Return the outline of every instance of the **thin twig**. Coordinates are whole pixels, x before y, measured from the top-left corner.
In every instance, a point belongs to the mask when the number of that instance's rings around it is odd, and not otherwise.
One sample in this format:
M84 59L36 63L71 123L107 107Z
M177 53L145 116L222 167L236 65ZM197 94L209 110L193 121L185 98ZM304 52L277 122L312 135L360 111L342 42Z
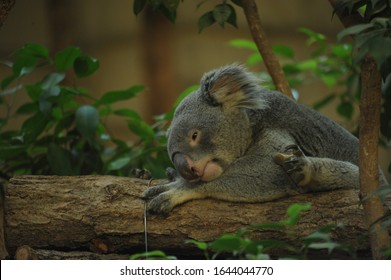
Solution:
M254 0L242 0L242 5L250 30L252 36L264 61L266 67L277 89L283 93L293 99L293 96L289 84L287 80L279 62L271 47L261 23L256 4Z

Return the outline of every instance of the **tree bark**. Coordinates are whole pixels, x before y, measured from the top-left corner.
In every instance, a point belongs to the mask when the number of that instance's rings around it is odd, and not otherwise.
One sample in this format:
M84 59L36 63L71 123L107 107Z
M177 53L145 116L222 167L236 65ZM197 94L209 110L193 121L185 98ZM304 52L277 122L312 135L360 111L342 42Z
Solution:
M360 194L363 199L363 203L367 224L370 231L370 237L373 257L376 259L382 259L385 257L383 251L391 246L390 237L387 230L383 228L381 222L376 222L379 218L383 217L385 213L383 204L378 195L370 195L374 192L379 189L378 145L379 141L381 101L381 76L377 68L375 60L371 56L367 55L361 63L361 86L362 88L360 106L360 162L359 166L360 170Z
M0 30L3 25L10 11L14 5L15 4L15 0L0 0Z
M261 23L260 16L259 17L257 6L254 0L242 0L242 5L250 30L252 36L264 61L266 67L277 89L278 90L293 99L293 96L288 82L276 56L274 53Z
M9 251L12 255L19 246L26 245L35 248L57 250L74 250L85 251L94 248L94 252L130 254L144 252L144 202L139 198L147 186L147 182L143 180L109 176L82 176L78 177L42 176L18 176L11 179L5 191L5 236ZM167 253L202 254L194 245L184 243L189 239L204 241L211 241L226 233L234 233L250 225L268 222L276 222L286 218L286 208L293 203L312 202L312 210L303 214L296 230L298 236L304 236L324 225L341 223L346 226L332 234L339 242L345 242L362 249L369 249L368 242L359 240L359 236L365 232L365 226L362 208L359 205L358 192L352 189L300 195L266 203L234 203L208 199L191 201L176 208L166 217L149 215L147 219L148 250L160 249ZM276 234L269 231L257 231L248 236L255 239L265 239L276 238Z
M26 245L19 247L16 251L14 259L18 260L128 260L130 255L110 254L101 254L85 251L77 251L67 252L51 250L34 249Z

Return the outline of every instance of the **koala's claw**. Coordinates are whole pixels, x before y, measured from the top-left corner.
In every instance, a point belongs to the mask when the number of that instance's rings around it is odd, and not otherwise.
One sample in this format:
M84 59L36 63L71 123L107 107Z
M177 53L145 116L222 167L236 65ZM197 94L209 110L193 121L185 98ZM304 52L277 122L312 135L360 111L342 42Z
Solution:
M167 216L170 211L171 211L173 207L170 196L168 193L163 193L154 198L148 203L147 208L148 213L161 215L166 216Z
M175 168L168 167L166 170L166 175L169 181L174 181L178 178L179 174L178 174L177 170L173 169Z
M149 200L155 197L168 190L169 188L169 186L165 185L161 185L157 186L151 187L144 191L144 192L141 196L142 199L145 200Z
M302 186L306 185L309 181L309 177L310 175L307 168L308 164L307 159L301 149L296 145L290 145L285 148L283 153L278 153L273 156L274 161L279 165L282 166L285 171L298 186Z

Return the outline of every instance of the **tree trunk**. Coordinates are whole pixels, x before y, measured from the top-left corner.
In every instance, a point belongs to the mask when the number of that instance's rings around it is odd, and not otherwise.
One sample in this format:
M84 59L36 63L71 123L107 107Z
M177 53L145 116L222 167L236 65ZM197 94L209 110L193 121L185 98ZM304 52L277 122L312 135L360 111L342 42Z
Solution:
M362 89L360 105L360 175L360 194L363 199L363 206L365 210L365 215L370 234L373 259L384 259L384 250L390 247L390 238L387 229L383 228L381 223L376 221L385 215L383 204L378 195L370 195L379 189L378 145L379 141L381 100L381 76L377 68L375 60L367 54L361 63L361 79Z
M3 25L10 11L14 5L15 4L15 0L1 0L0 3L0 30Z
M77 177L43 176L19 176L11 179L5 191L5 229L6 243L11 254L20 246L27 245L33 248L65 250L91 250L95 252L130 254L144 252L144 202L139 198L148 185L144 180L110 176L81 176ZM193 239L203 241L212 241L224 233L234 233L250 225L267 222L276 222L284 219L287 207L293 203L312 202L312 210L305 213L297 226L298 236L304 236L324 225L341 223L346 226L334 233L334 237L341 242L346 242L363 249L369 248L368 242L359 241L358 237L365 232L363 212L358 202L358 192L354 190L338 190L336 191L301 195L265 203L234 203L208 199L192 201L175 208L168 217L154 216L147 216L148 250L159 249L168 253L173 252L189 255L201 253L190 244L186 244L184 240ZM253 232L250 237L256 239L266 239L276 237L269 231Z

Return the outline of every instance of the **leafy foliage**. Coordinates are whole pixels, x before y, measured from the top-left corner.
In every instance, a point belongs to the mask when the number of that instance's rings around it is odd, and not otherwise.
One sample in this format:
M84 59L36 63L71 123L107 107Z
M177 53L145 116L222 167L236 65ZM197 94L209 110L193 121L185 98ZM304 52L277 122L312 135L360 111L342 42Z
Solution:
M150 260L174 260L178 259L174 256L167 255L165 252L159 250L155 250L155 251L148 252L135 254L131 255L130 260L141 260L145 259Z
M320 250L332 257L332 253L336 251L355 259L355 252L350 246L338 243L332 239L331 234L334 230L340 229L343 225L331 225L325 226L315 231L304 237L295 236L296 228L303 213L311 210L311 204L292 204L287 210L287 218L279 222L265 223L254 225L237 233L223 235L219 238L209 243L189 239L188 243L194 244L197 248L203 251L206 259L215 259L221 256L225 258L242 259L264 259L279 258L300 259L307 259L313 251ZM280 236L275 238L256 241L247 237L249 234L258 232L265 231L270 232L270 236Z
M173 111L163 116L152 126L144 122L136 112L127 108L113 109L113 105L133 98L143 91L143 86L132 86L127 89L107 92L97 99L84 88L67 86L65 82L69 71L73 71L77 77L82 78L93 74L99 67L99 61L83 53L80 48L72 46L58 52L51 58L47 49L38 44L27 44L12 54L12 61L8 62L10 75L1 81L0 102L1 111L6 113L0 117L0 176L6 179L15 174L51 174L64 175L97 174L127 175L132 168L144 168L150 170L155 177L164 177L164 167L171 165L166 152L165 129ZM111 137L106 125L107 116L119 116L127 123L129 128L135 135L135 144ZM24 83L25 77L38 68L46 73L42 79L33 83ZM14 100L21 94L26 94L29 101L17 108L13 108ZM20 128L9 128L9 120L18 118L23 120Z
M302 27L299 31L307 36L306 44L313 49L309 54L309 57L302 60L296 59L293 49L288 46L282 45L277 45L273 46L273 50L280 59L285 74L291 87L294 89L298 86L318 80L322 81L332 92L317 102L313 104L314 109L318 110L329 104L333 100L338 99L339 103L336 109L338 114L346 119L346 121L353 123L354 110L358 107L360 92L360 82L359 67L352 62L352 46L347 43L341 43L333 44L329 43L324 35ZM260 55L254 42L248 40L236 39L229 42L232 47L247 49L252 52L246 62L250 67L263 62L261 55ZM262 71L260 74L265 86L273 88L274 86L268 73ZM334 91L337 86L342 90L339 92ZM293 90L296 94L298 96L297 90ZM356 126L351 124L352 127Z
M387 0L352 0L341 2L337 12L348 14L360 19L362 23L347 28L339 33L337 37L340 40L347 36L352 36L354 41L353 48L355 52L354 54L353 63L357 64L368 54L374 58L383 80L382 90L384 99L381 117L381 132L383 136L383 140L389 147L391 144L391 31L391 3Z
M221 27L225 28L225 22L237 28L237 19L236 12L233 5L229 4L227 0L222 0L219 4L215 5L213 9L205 13L199 18L198 23L198 28L199 32L208 27L216 23L218 23ZM140 14L147 5L155 11L158 10L163 14L174 24L177 16L177 9L180 2L179 0L135 0L133 6L133 11L135 15ZM236 5L241 6L241 0L231 0L231 2ZM197 6L198 8L209 0L204 0L199 2Z

